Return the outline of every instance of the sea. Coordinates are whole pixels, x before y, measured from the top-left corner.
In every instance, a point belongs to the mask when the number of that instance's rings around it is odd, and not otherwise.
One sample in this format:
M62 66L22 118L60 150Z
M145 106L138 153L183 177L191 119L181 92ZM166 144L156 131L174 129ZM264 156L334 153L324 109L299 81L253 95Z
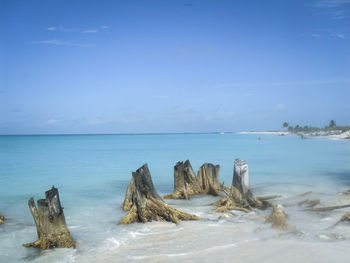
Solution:
M336 224L350 208L346 208L323 212L311 211L298 203L306 199L321 199L320 207L350 204L350 196L343 193L350 189L350 140L334 140L318 137L303 140L294 135L280 136L273 134L258 134L215 133L209 134L156 134L0 136L0 212L8 219L0 227L0 262L8 263L17 262L205 262L285 262L338 262L350 262L350 222ZM220 198L208 195L191 196L190 200L163 200L171 206L199 216L204 220L175 223L163 222L137 223L127 225L116 225L127 214L120 208L133 172L147 162L157 192L162 196L173 191L173 175L175 162L189 160L195 172L205 163L220 164L219 180L227 185L232 185L234 161L237 157L248 162L251 189L256 196L282 195L272 201L280 205L288 215L289 230L275 230L265 220L272 210L254 210L250 212L234 211L230 213L212 213L214 207L209 205ZM35 225L28 207L28 198L41 199L53 185L58 188L68 227L77 244L75 249L60 248L43 251L33 248L24 248L22 244L35 241L37 237Z

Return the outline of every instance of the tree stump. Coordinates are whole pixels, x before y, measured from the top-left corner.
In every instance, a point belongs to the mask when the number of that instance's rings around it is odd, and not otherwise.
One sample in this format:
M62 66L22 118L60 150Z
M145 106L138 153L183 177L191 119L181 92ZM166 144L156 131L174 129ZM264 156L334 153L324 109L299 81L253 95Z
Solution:
M145 164L133 173L132 174L133 179L128 187L126 195L126 200L124 200L125 208L126 209L130 208L128 214L117 224L128 224L136 222L141 222L143 223L153 221L167 221L177 223L181 220L197 220L201 218L178 210L166 204L158 194L155 189L153 183L147 164Z
M66 248L75 247L75 240L71 236L69 231L66 225L65 218L60 202L59 196L58 189L53 186L52 189L45 192L45 199L41 199L37 201L38 209L35 205L33 198L30 198L28 202L29 208L34 219L36 226L37 230L38 240L34 242L25 244L22 246L29 247L40 247L41 250L52 248Z
M253 208L263 208L266 203L268 202L260 200L253 195L250 189L249 182L248 164L244 160L236 159L234 163L234 172L233 176L232 185L228 192L227 187L225 187L224 191L227 196L211 204L219 207L213 211L215 212L225 212L231 210L240 210L245 211L249 210Z
M188 159L184 162L178 162L174 167L174 192L168 195L164 196L164 198L181 199L189 199L189 195L204 194L210 194L216 196L221 195L221 186L218 177L219 169L219 165L208 164L208 163L202 165L199 170L197 176L196 176Z
M234 162L234 174L232 182L232 186L233 186L240 191L240 192L243 196L247 195L248 191L250 190L249 181L248 165L245 161L240 159L236 159Z
M5 220L5 218L0 212L0 224L3 224Z
M208 163L204 163L200 168L197 175L200 187L201 187L203 195L204 194L210 194L216 196L221 196L221 185L218 179L219 169L220 171L220 167L219 165L215 165Z

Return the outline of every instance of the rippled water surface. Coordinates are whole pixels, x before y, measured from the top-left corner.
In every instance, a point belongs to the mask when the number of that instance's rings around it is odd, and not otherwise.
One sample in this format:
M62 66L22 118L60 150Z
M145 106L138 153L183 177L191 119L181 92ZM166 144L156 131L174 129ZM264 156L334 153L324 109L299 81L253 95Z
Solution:
M350 141L316 138L305 140L292 136L241 134L171 134L167 135L104 135L0 136L0 212L9 219L0 228L0 262L195 262L348 262L350 255L350 223L333 226L348 209L337 210L330 212L309 212L303 207L292 205L306 198L321 199L322 205L350 204L350 196L338 194L350 188ZM221 166L219 178L227 184L232 184L233 162L235 158L245 159L249 165L251 187L256 195L282 194L275 202L284 205L292 229L288 231L273 230L264 220L271 211L234 212L236 215L211 213L213 207L208 205L219 198L208 196L196 196L188 200L166 200L170 204L185 211L197 214L206 220L191 222L182 222L178 225L161 222L120 226L115 225L125 214L120 207L132 172L143 164L148 163L156 189L162 195L173 191L173 167L177 161L189 159L195 171L205 162L210 162ZM26 202L30 197L41 198L52 185L58 187L68 226L77 243L77 249L57 249L43 252L22 247L21 244L36 240L36 230ZM298 194L310 190L314 192L306 197L297 197ZM257 140L259 135L263 140Z

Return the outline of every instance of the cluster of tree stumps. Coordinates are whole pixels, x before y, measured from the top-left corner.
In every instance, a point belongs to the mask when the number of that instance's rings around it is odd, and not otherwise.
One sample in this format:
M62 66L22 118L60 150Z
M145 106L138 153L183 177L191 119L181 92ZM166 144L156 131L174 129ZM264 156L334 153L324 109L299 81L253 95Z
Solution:
M291 228L288 222L288 215L282 210L283 206L303 206L308 211L323 212L350 207L350 205L343 205L324 207L317 207L321 204L319 199L307 199L288 205L280 205L268 201L282 196L277 195L256 197L250 188L248 165L244 160L235 159L233 177L231 187L220 183L218 179L220 166L206 163L201 166L196 176L189 161L179 162L174 166L174 192L162 198L189 199L191 195L204 194L222 197L211 205L218 207L211 212L234 214L230 211L236 210L247 212L256 209L271 209L271 214L264 220L274 228L285 230ZM120 220L119 225L139 222L164 221L178 223L183 220L200 220L198 216L176 209L165 203L155 189L148 166L144 165L132 173L132 178L126 192L124 201L121 207L124 211L128 211L127 215ZM59 196L58 189L54 187L45 192L45 199L37 200L37 208L32 197L28 200L28 204L37 229L38 240L22 246L27 247L36 247L42 250L53 248L75 248L75 242L68 229ZM333 227L346 221L350 223L350 212L347 212ZM296 196L303 197L313 192L309 191ZM0 224L4 223L5 217L0 213ZM350 190L341 194L350 195Z
M248 164L244 160L236 159L234 166L234 173L231 187L220 184L218 177L220 166L207 163L203 164L196 175L189 161L179 162L174 166L174 192L162 198L187 199L192 195L201 194L207 194L215 196L222 196L227 195L211 205L219 207L212 212L228 212L232 210L238 210L247 212L253 209L265 209L271 206L272 210L271 216L266 221L271 222L273 227L283 229L288 227L286 213L278 206L267 201L280 196L255 197L250 189L249 182ZM198 220L199 217L175 209L165 203L155 190L147 163L132 174L132 178L126 192L124 201L122 205L122 209L129 212L118 224L128 224L136 222L163 221L168 221L177 223L181 220Z
M22 245L25 247L39 247L41 250L45 250L49 248L68 248L75 247L75 241L72 237L66 225L65 217L61 205L59 197L58 189L53 186L52 189L45 192L45 199L41 199L37 201L38 209L36 206L33 198L29 198L28 204L29 208L34 219L37 231L38 239L39 240L29 243Z

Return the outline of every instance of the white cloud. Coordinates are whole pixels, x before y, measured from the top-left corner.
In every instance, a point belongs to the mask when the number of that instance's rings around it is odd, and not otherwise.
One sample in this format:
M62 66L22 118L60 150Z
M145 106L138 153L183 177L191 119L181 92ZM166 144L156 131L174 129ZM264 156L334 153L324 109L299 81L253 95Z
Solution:
M81 31L81 33L94 34L98 33L98 30L94 29L88 29L90 30L85 30Z
M59 26L58 29L63 32L75 32L79 30L76 29L68 28L62 27L64 26Z
M339 7L346 4L350 4L350 0L314 0L312 5L316 7L332 8Z
M343 34L337 34L336 36L341 39L346 39L346 36Z
M48 27L47 30L50 31L55 31L57 29L54 27Z
M326 10L327 10L328 14L334 19L344 19L348 17L347 10L347 8L350 4L350 0L313 0L312 2L307 5L317 8L322 8Z
M35 41L30 43L33 44L39 44L50 45L67 46L87 47L93 47L94 45L82 43L75 43L67 41L55 40L45 40L41 41Z
M315 38L318 38L322 36L319 34L312 34L311 36Z
M46 44L61 45L70 45L71 43L71 42L56 40L45 40L41 41L36 41L32 43L35 44Z
M109 29L109 26L105 25L102 25L101 28L104 29Z

